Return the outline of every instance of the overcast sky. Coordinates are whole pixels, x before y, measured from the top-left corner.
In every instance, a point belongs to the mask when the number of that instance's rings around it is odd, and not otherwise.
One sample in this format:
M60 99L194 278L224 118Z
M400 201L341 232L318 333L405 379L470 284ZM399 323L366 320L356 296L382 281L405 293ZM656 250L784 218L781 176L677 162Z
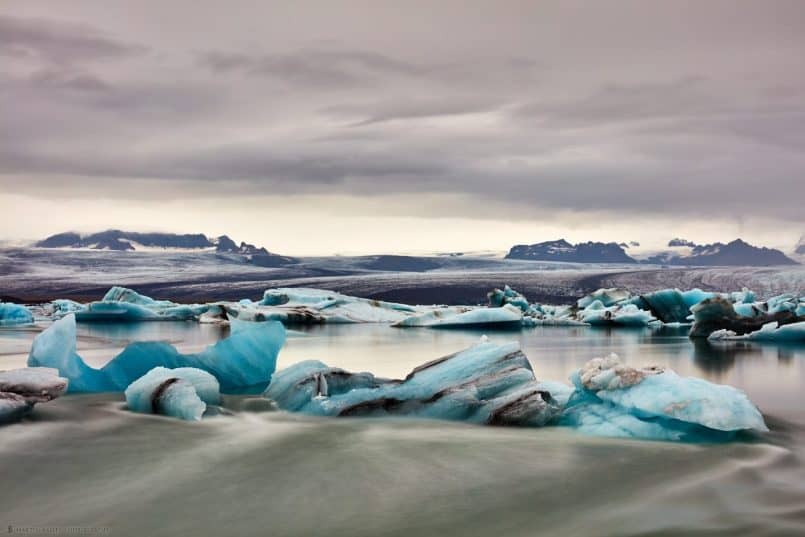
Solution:
M287 254L483 250L552 239L638 241L652 248L677 235L699 242L742 238L790 251L805 228L805 2L799 1L470 2L353 2L139 1L134 2L2 0L0 12L0 239L36 238L65 230L94 231L109 228L226 234Z

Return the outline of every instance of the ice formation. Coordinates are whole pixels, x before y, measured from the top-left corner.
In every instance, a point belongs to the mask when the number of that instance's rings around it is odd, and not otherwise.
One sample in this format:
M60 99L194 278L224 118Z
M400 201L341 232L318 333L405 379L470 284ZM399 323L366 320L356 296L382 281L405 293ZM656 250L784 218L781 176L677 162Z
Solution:
M200 420L208 405L218 405L220 401L219 383L216 377L205 371L190 367L175 368L155 367L129 385L124 391L128 408L134 412L160 414L187 420Z
M228 323L230 319L252 322L279 321L286 325L337 323L384 323L399 327L460 328L479 327L513 328L556 325L579 326L645 327L680 326L696 321L690 333L691 337L706 337L717 330L722 338L733 332L739 336L760 330L766 323L777 322L780 326L805 321L805 297L787 293L759 302L750 290L730 293L716 293L699 290L665 289L636 296L624 288L603 288L583 297L573 306L529 303L526 297L509 286L488 292L488 306L415 306L354 297L326 290L307 288L285 288L267 289L259 303L246 299L235 302L222 301L205 304L184 305L165 300L156 300L126 288L112 287L101 300L84 305L68 300L54 300L50 307L55 318L74 313L79 322L116 321L195 320L202 323ZM791 328L780 332L790 339Z
M516 343L499 345L483 341L473 347L415 368L404 380L380 379L369 373L353 373L315 361L299 362L277 373L264 394L284 410L324 416L414 416L499 425L540 426L553 424L572 427L588 434L646 439L695 441L728 439L738 431L768 431L759 411L740 390L727 386L716 385L700 379L680 377L672 371L656 367L638 369L624 365L615 355L592 360L571 376L572 386L550 381L537 382L527 359Z
M608 357L593 359L570 377L576 389L563 412L560 424L572 426L586 433L605 436L621 436L648 439L677 440L694 440L719 439L726 433L749 430L763 432L768 430L760 413L743 392L729 386L713 384L702 379L681 377L672 371L656 367L638 369L624 365L614 353Z
M403 380L380 379L369 373L351 373L313 360L297 363L276 374L264 395L274 400L281 409L317 415L340 416L375 416L398 415L415 416L500 425L543 426L559 414L559 404L536 381L529 362L516 344L499 345L482 342L461 352L418 366Z
M0 424L9 423L19 420L31 411L36 403L46 402L60 396L66 391L68 384L67 379L59 377L55 369L34 367L4 371L0 371Z
M738 340L761 341L788 342L805 342L805 321L798 322L782 325L775 321L763 325L761 328L755 331L740 335L731 330L725 329L721 329L711 333L708 337L709 340Z
M109 289L101 301L84 304L62 299L53 301L54 314L57 318L74 312L77 322L119 322L196 320L208 309L208 305L184 305L165 300L156 300L126 288L116 286Z
M28 324L34 321L33 316L30 310L24 306L12 303L6 303L0 302L0 326L9 325Z
M803 302L792 295L781 295L764 302L741 303L736 305L726 298L718 296L704 300L693 307L694 323L689 334L693 337L708 337L715 333L719 335L713 337L724 339L735 339L735 336L744 336L763 330L763 334L756 339L776 339L769 336L773 333L786 334L781 339L789 338L799 332L796 328L779 331L789 325L805 322L805 318L799 315Z
M223 391L232 391L268 383L275 369L277 355L285 340L285 331L281 323L249 323L233 321L231 335L198 353L182 354L169 344L161 342L133 342L102 368L96 369L86 364L76 351L76 328L74 315L67 315L53 324L35 338L28 361L29 366L42 366L55 368L70 381L70 392L81 392L123 391L129 384L155 367L161 366L170 368L193 367L207 371L217 378Z
M523 316L520 307L507 303L501 307L485 308L474 308L448 307L436 309L406 318L392 325L396 327L421 327L442 328L475 327L521 328Z

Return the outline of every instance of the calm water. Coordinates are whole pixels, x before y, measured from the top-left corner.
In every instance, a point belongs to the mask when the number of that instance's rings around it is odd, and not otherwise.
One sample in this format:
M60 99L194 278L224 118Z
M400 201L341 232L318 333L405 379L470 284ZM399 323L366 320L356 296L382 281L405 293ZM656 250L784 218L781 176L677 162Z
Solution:
M236 413L193 423L129 413L122 408L122 397L110 395L71 396L37 407L34 420L0 429L0 525L45 528L75 526L124 535L490 535L729 535L805 535L805 348L750 344L713 346L689 341L683 331L615 330L545 327L518 332L407 330L365 325L317 327L292 334L280 355L279 368L302 359L316 358L332 365L397 377L423 362L467 347L485 333L494 341L519 340L540 379L562 380L588 359L614 351L631 364L662 364L684 374L743 388L764 413L773 432L757 443L710 446L588 438L564 429L506 429L417 420L320 419L282 413ZM102 365L130 340L168 340L185 350L194 350L225 335L226 329L189 323L152 323L136 325L81 325L79 351L94 365ZM0 330L0 368L23 366L35 329Z

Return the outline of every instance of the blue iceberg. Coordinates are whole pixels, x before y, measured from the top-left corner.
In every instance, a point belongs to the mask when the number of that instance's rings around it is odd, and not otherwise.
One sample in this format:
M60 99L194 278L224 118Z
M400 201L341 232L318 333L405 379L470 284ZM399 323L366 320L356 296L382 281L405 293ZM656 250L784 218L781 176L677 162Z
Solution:
M59 314L75 313L77 322L128 322L151 321L173 321L196 320L209 309L207 305L184 305L165 300L156 300L126 288L116 286L109 289L101 301L92 302L83 306L72 301L62 300L54 301L54 306Z
M739 431L768 432L761 414L744 393L730 386L717 385L701 379L681 377L672 371L657 367L635 368L623 365L615 354L608 357L593 359L570 377L577 391L570 398L560 421L564 425L572 426L586 433L605 436L616 436L664 440L713 440L724 439Z
M203 370L187 367L171 369L163 367L155 367L128 386L124 392L128 408L134 412L160 414L186 420L200 421L208 405L218 405L220 401L219 382L214 376Z
M622 364L616 356L593 359L571 376L572 386L557 382L536 380L529 362L516 343L499 345L483 341L473 347L415 368L404 380L378 378L367 372L353 373L315 361L300 362L276 373L264 394L284 410L322 416L415 416L493 425L532 426L558 425L570 427L591 435L660 440L693 441L727 441L740 431L764 432L768 430L759 411L740 390L694 378L685 378L658 367L634 368Z
M403 380L381 379L369 373L352 373L314 361L301 362L277 373L264 394L285 410L323 416L416 416L497 425L538 426L546 424L558 415L560 406L547 390L536 381L529 362L516 343L501 345L482 342L466 350L419 366Z
M142 342L132 343L102 368L96 369L86 364L76 351L76 328L74 315L67 315L53 324L35 338L28 360L28 366L41 366L54 368L70 381L69 392L89 392L122 391L134 381L155 367L159 366L173 368L192 367L207 371L217 378L223 391L236 391L268 383L275 369L277 356L285 340L285 331L283 325L274 322L252 323L233 321L231 335L198 353L182 354L169 344L161 342Z
M34 322L33 316L30 310L24 306L12 303L6 303L0 302L0 326L10 325L29 324Z

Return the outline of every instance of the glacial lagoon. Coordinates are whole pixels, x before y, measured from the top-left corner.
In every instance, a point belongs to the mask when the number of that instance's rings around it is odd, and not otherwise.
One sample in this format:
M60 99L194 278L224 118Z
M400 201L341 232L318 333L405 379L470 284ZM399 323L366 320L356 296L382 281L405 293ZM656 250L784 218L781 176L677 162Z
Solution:
M228 531L244 535L328 533L334 535L484 535L495 532L522 536L552 532L560 535L731 534L791 535L805 530L805 347L784 344L690 340L686 328L533 327L519 330L399 329L382 324L330 325L292 328L278 359L277 370L311 358L346 369L400 379L421 363L464 349L485 335L493 342L518 341L539 380L563 380L593 357L616 353L630 366L653 364L743 390L762 412L772 432L730 444L689 444L590 437L564 427L500 428L412 418L328 419L278 411L260 412L241 410L238 396L225 396L227 413L191 423L164 417L137 414L126 411L122 394L69 395L39 406L25 422L0 428L0 464L5 484L0 501L0 519L18 527L90 527L113 534L171 535ZM168 341L182 352L195 352L229 334L228 326L169 322L78 324L78 351L91 366L100 367L132 341ZM0 370L25 366L32 339L47 323L0 330Z

